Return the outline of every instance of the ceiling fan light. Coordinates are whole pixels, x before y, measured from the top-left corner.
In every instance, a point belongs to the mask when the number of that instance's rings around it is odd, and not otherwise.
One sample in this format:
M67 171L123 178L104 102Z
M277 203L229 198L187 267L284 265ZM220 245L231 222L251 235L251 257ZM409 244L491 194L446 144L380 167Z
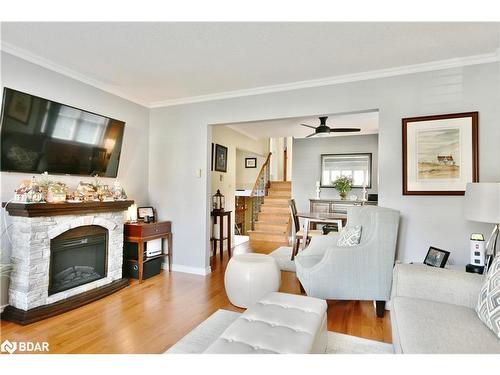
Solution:
M327 135L329 134L331 130L328 126L322 126L324 125L317 127L315 132L317 133L315 134L322 134Z
M316 133L314 137L318 138L329 137L330 135L330 133L328 132L324 132L320 133Z

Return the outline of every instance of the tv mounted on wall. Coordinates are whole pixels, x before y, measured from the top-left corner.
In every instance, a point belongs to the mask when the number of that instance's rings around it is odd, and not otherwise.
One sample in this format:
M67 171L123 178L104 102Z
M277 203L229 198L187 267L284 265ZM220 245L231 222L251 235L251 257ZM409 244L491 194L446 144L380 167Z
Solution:
M4 88L2 106L2 112L0 126L1 147L0 154L1 171L33 173L43 173L93 176L97 174L102 177L116 177L118 169L125 123L121 121L8 88Z

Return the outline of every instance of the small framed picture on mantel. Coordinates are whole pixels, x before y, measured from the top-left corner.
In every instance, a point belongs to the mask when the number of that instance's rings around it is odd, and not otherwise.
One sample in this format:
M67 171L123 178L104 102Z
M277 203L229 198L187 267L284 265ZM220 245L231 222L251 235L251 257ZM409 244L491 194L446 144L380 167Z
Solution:
M463 113L416 117L402 119L403 151L403 195L464 195L467 182L479 182L478 157L478 112Z

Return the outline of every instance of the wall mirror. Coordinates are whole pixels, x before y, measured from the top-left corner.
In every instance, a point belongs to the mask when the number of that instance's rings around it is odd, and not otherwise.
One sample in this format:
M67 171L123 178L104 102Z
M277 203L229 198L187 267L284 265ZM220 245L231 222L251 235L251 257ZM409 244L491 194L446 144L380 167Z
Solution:
M321 187L332 187L333 182L339 177L344 176L351 177L353 182L353 188L362 188L364 185L367 188L371 188L372 153L355 153L353 154L321 154Z

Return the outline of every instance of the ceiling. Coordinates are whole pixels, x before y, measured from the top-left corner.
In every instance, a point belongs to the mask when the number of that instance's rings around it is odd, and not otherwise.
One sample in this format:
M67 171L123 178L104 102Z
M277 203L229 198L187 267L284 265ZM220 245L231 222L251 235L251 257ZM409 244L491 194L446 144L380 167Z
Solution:
M299 125L303 123L309 125L318 126L320 122L317 115L313 117L303 117L251 122L233 124L219 125L217 126L227 126L237 131L254 139L278 137L285 137L304 138L315 130ZM361 128L361 131L356 133L332 133L328 136L333 137L355 135L378 134L378 111L344 114L332 114L328 115L327 124L330 128L341 127L354 127Z
M341 76L478 55L498 56L500 23L272 23L131 23L115 22L93 23L24 23L2 23L1 31L2 49L59 71L145 105L154 106L217 98L213 94L244 95L255 93L257 88L280 89L274 86Z

